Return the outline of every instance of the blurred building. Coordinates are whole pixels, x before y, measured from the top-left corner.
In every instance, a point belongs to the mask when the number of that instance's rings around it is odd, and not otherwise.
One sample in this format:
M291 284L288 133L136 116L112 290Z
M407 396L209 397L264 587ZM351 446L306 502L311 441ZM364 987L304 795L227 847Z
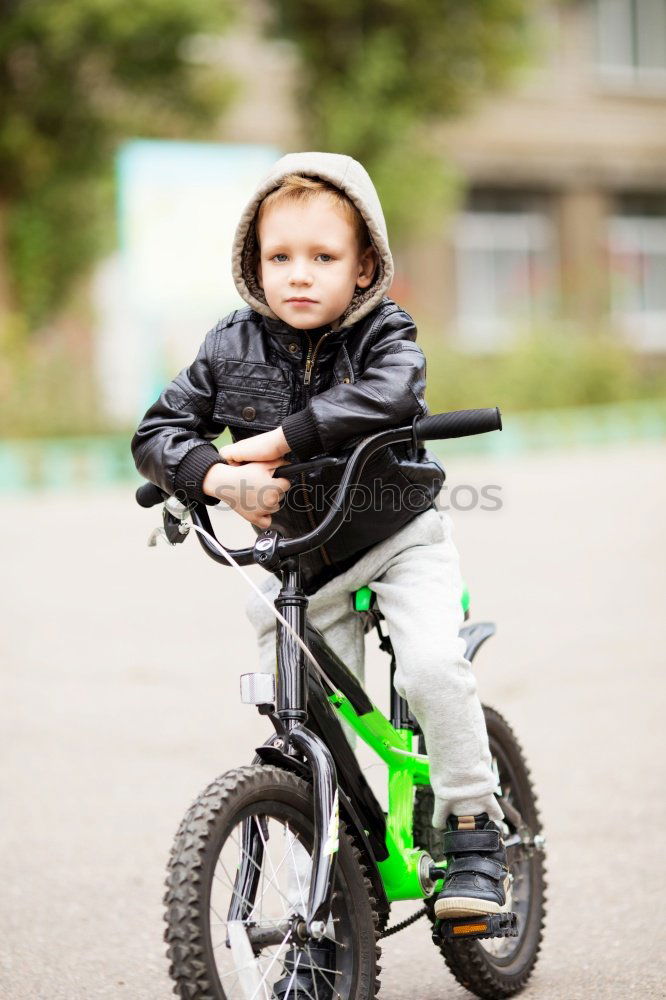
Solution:
M666 0L587 0L544 7L537 29L542 39L542 60L508 93L485 101L471 116L443 128L442 136L449 154L469 183L467 199L442 255L441 272L445 276L430 307L446 315L450 330L470 346L497 347L508 341L517 319L533 325L555 316L577 329L590 330L609 325L641 349L666 351Z
M467 116L440 128L437 139L466 182L466 199L456 219L442 220L441 238L400 253L396 295L425 322L470 350L496 350L509 343L516 331L555 320L574 329L593 331L609 326L641 350L666 352L666 0L571 0L535 6L540 50L533 65L502 93L485 99ZM220 137L235 141L269 142L288 150L301 146L295 107L296 62L288 45L261 41L250 21L240 32L222 40L224 58L245 82L246 89Z

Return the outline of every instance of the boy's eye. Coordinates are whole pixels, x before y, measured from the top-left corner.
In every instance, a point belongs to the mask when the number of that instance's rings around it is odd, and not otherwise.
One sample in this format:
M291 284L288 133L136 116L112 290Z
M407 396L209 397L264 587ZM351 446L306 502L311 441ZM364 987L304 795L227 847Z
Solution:
M284 262L289 259L287 253L277 253L272 256L270 260L280 263ZM319 253L315 259L319 260L319 259L326 263L334 260L333 256L329 254L325 253Z

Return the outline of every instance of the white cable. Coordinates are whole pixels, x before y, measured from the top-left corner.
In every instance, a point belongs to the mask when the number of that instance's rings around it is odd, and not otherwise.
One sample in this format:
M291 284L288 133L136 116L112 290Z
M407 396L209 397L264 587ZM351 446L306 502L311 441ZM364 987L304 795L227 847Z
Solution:
M217 548L232 567L236 569L245 580L254 590L275 617L279 621L286 627L320 675L334 692L337 688L328 677L309 649L295 630L291 625L242 568L218 540L205 530L191 521L189 526L207 538L209 542Z

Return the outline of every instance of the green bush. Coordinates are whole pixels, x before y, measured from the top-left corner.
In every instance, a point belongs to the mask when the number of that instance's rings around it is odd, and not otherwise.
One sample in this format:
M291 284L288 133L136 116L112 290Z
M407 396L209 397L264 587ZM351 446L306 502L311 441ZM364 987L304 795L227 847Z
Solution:
M642 357L619 343L609 335L569 334L553 330L522 337L512 349L496 355L463 353L427 336L420 341L428 360L426 398L431 412L495 405L515 411L590 405L662 396L666 391L666 369L662 363L650 367Z
M62 336L62 331L47 330L27 338L28 321L15 313L0 328L0 425L4 437L45 437L100 433L108 429L101 413L90 362L81 357L81 346Z
M238 14L231 0L60 0L47 2L4 3L0 33L0 279L8 302L0 301L0 311L20 310L28 316L28 333L41 327L64 305L74 284L113 243L113 168L115 152L121 142L130 137L209 139L238 89L225 66L199 60L190 45L197 37L223 34Z

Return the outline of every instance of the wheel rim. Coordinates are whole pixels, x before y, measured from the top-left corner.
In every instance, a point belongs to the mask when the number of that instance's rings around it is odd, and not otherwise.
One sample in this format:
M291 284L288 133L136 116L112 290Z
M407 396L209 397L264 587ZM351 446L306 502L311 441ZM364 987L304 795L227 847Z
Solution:
M273 1000L275 983L281 983L283 1000L329 1000L333 997L351 998L354 979L354 915L346 906L343 877L338 866L330 916L322 943L303 943L294 932L295 924L306 915L310 880L312 832L305 818L287 806L266 802L255 804L238 813L217 848L212 863L207 918L210 955L222 995L228 1000ZM273 938L270 943L261 943L267 938Z

